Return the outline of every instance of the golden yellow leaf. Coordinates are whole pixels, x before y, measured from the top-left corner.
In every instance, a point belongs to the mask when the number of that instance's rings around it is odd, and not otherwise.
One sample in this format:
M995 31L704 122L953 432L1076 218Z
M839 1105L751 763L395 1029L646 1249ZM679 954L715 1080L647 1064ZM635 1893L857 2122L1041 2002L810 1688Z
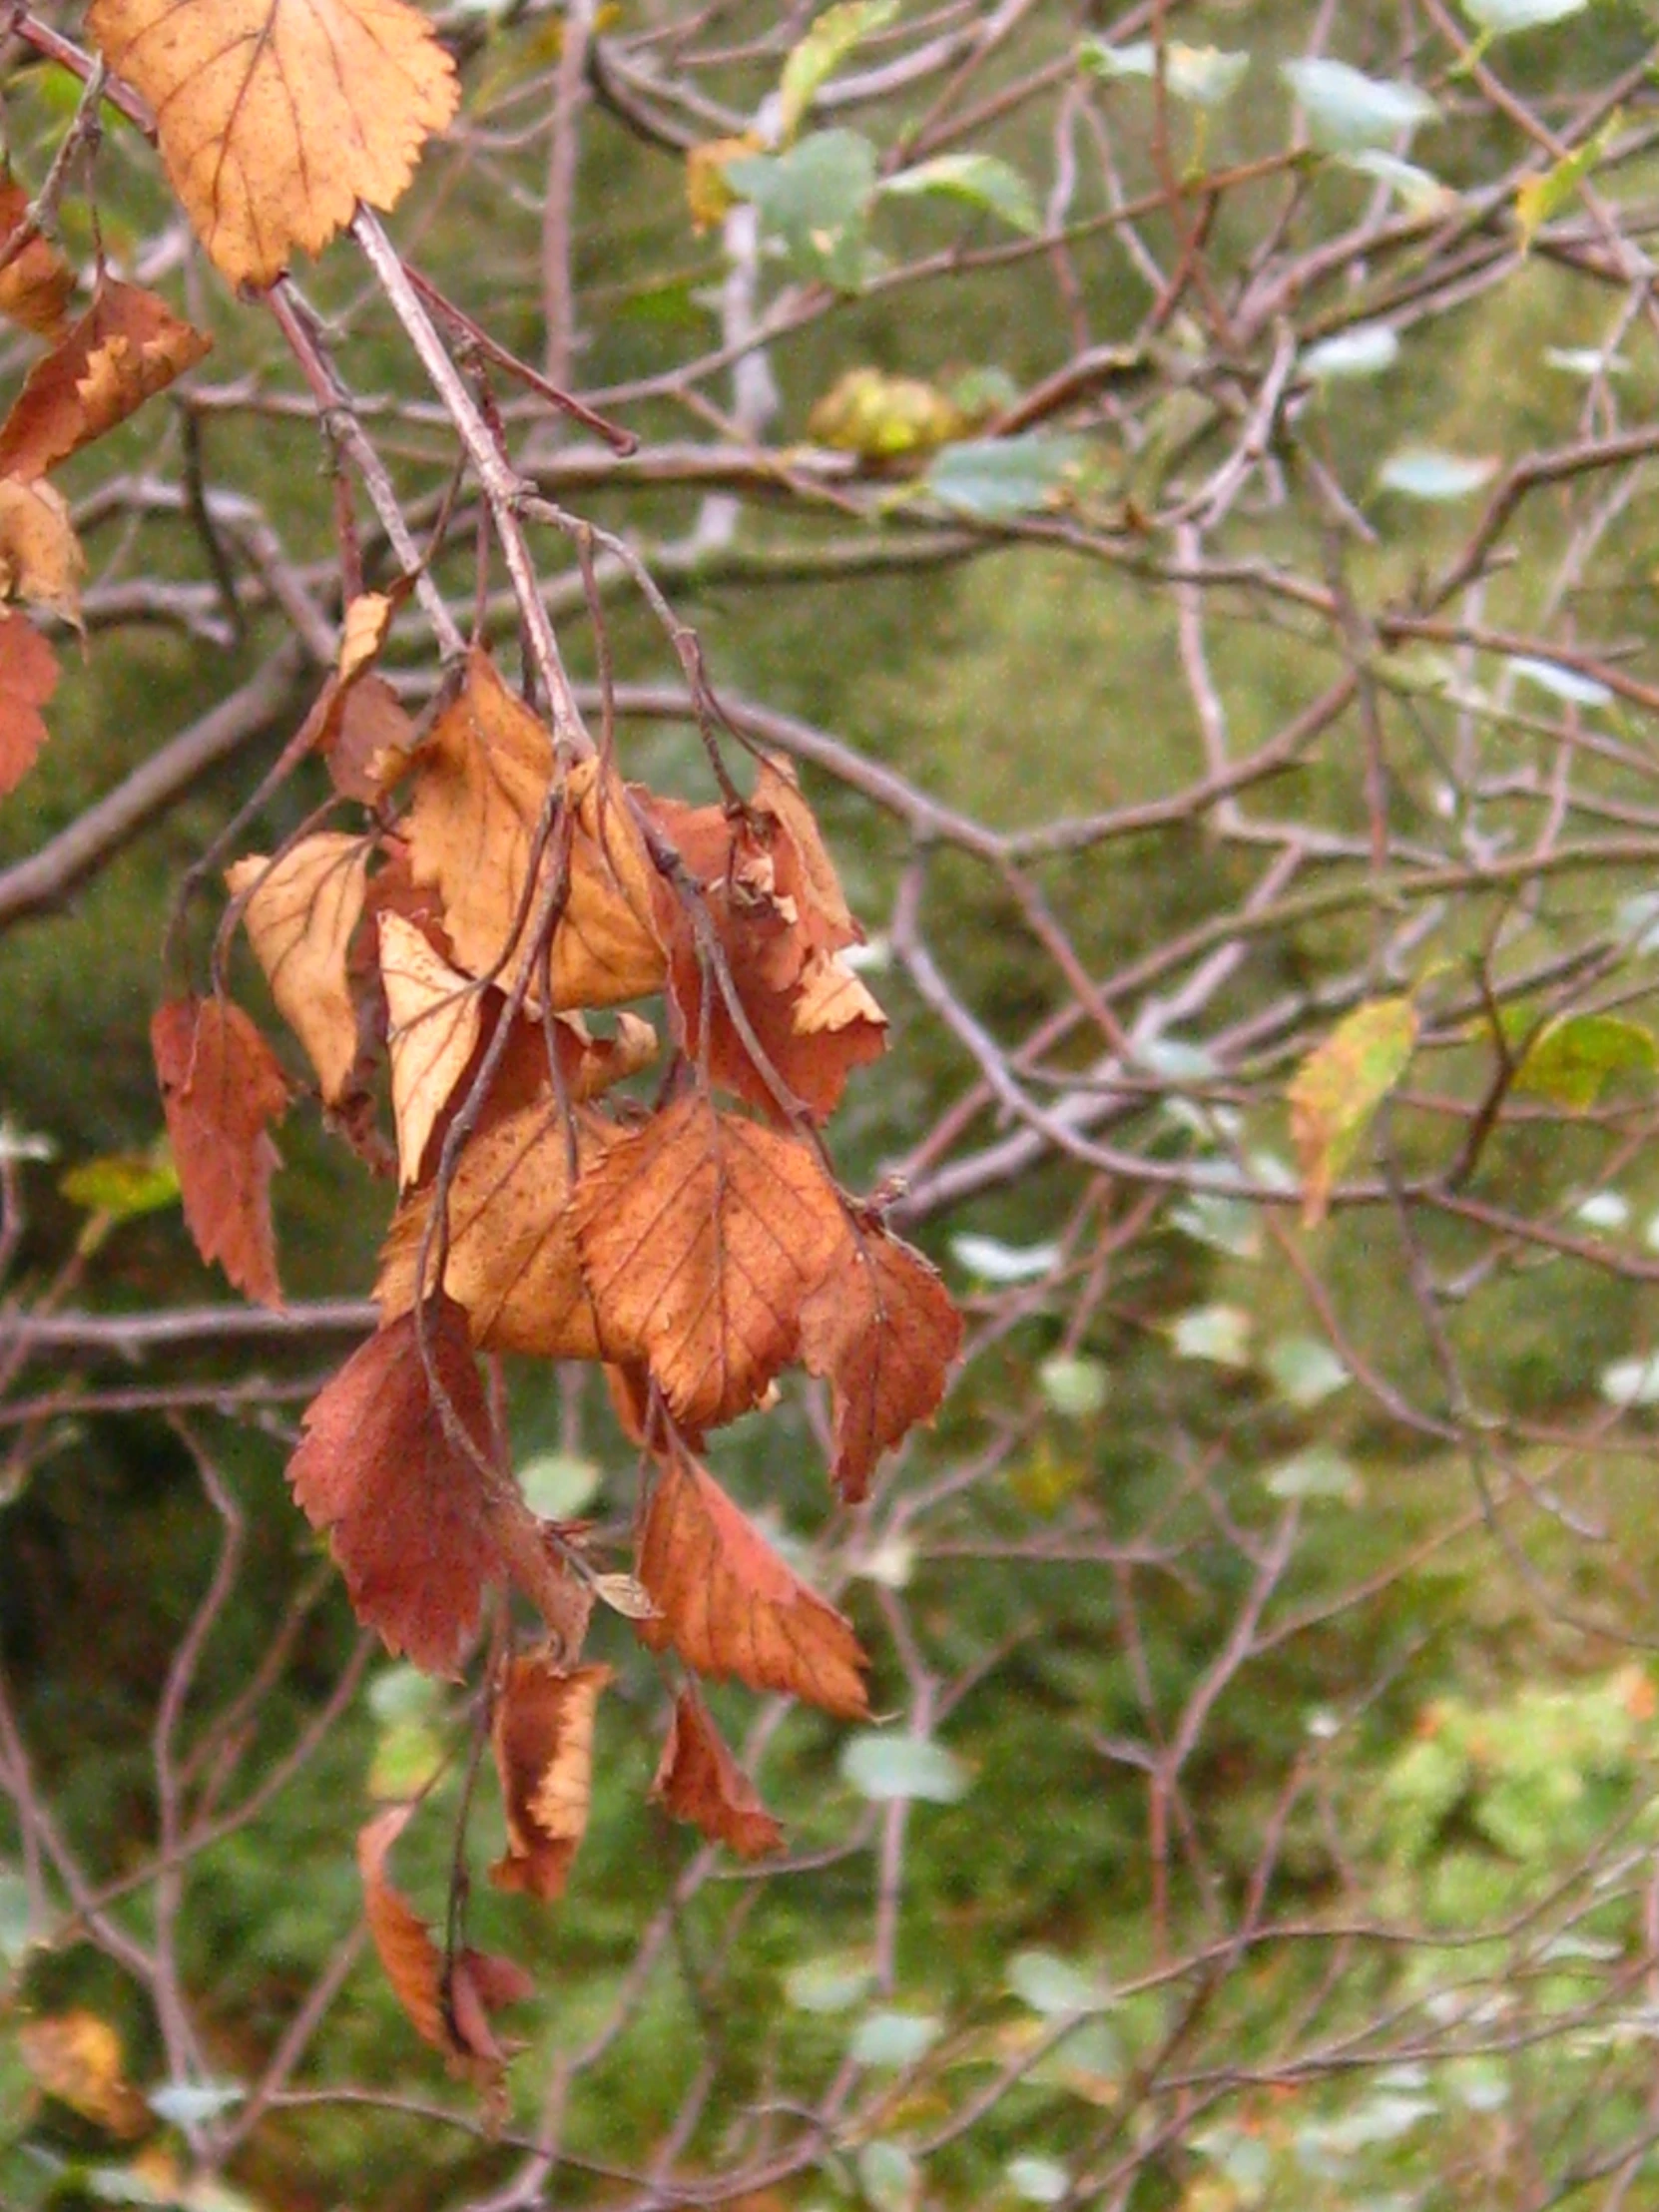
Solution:
M216 266L233 284L269 284L283 271L295 247L314 255L350 220L357 200L387 210L403 195L426 139L451 121L459 95L453 65L422 15L404 0L93 0L88 28L111 66L151 102L168 177Z
M482 1023L479 985L441 958L421 931L401 915L387 910L379 916L380 970L389 1012L388 1042L392 1096L402 1187L415 1181L435 1122L448 1104L476 1048Z
M25 482L0 477L0 597L15 597L44 608L80 627L80 582L85 570L84 556L70 520L67 504L56 488L46 482Z
M112 2134L127 2138L144 2132L151 2118L143 2097L125 2078L122 2040L114 2026L84 2007L24 2020L18 2030L18 2048L29 2073L45 2092Z
M304 838L273 863L260 855L242 859L225 872L233 896L249 895L242 919L278 1007L303 1046L316 1071L323 1101L337 1106L349 1092L358 1049L357 1017L347 967L348 949L364 904L369 840L337 832L319 832Z
M348 685L375 660L388 633L396 604L387 594L361 593L349 601L343 614L337 672L341 685Z

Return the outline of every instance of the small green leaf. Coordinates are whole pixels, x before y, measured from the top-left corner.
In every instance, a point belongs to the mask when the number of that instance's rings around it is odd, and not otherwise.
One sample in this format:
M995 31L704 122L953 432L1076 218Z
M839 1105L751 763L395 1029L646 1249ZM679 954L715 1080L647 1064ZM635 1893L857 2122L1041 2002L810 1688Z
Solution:
M1562 372L1587 380L1630 374L1632 364L1627 357L1617 352L1595 348L1551 347L1545 349L1543 358L1546 364Z
M12 1967L23 1957L30 1944L32 1928L31 1895L29 1886L23 1876L10 1872L0 1872L0 1966Z
M1030 2154L1020 2154L1009 2159L1004 2169L1004 2176L1010 2190L1023 2201L1041 2205L1058 2204L1066 2198L1071 2186L1068 2170L1057 2162Z
M1228 1305L1212 1305L1191 1310L1178 1318L1170 1333L1178 1358L1203 1360L1219 1365L1240 1368L1250 1365L1250 1316L1242 1310Z
M1007 1974L1008 1987L1032 2010L1046 2017L1084 2016L1102 2010L1110 2000L1096 1980L1053 1952L1034 1949L1017 1952L1010 1961Z
M878 2138L862 2145L857 2156L856 2167L859 2187L873 2212L916 2212L920 2202L920 2174L912 2155L898 2143Z
M1057 1356L1043 1362L1037 1374L1044 1399L1054 1411L1067 1418L1084 1419L1098 1413L1106 1403L1108 1392L1108 1373L1101 1362L1085 1358Z
M918 1800L944 1804L957 1802L970 1788L971 1776L966 1766L943 1746L927 1738L886 1735L871 1731L854 1734L843 1743L838 1762L840 1775L869 1801L881 1802Z
M1490 480L1499 465L1496 457L1456 455L1429 448L1407 448L1390 457L1379 472L1379 486L1404 496L1428 502L1444 502L1467 496Z
M892 2011L877 2011L859 2022L850 2043L850 2054L855 2061L866 2066L900 2068L915 2064L940 2036L942 2023L935 2017Z
M1034 431L1002 439L968 440L945 447L934 459L920 482L947 507L980 521L1001 522L1043 507L1061 487L1086 450L1079 438Z
M403 1720L386 1725L377 1736L366 1782L369 1797L382 1802L404 1802L417 1796L430 1784L444 1764L445 1748L441 1737L423 1720Z
M579 1517L599 1494L603 1472L596 1463L584 1457L556 1450L535 1454L518 1470L518 1483L526 1503L541 1517L563 1521Z
M1517 678L1532 684L1564 702L1590 707L1610 705L1614 695L1609 687L1597 680L1547 660L1516 656L1509 659L1508 668Z
M1061 1262L1060 1247L1050 1244L1016 1248L987 1236L964 1232L949 1239L951 1255L965 1271L987 1284L999 1286L1042 1280Z
M855 291L864 277L866 219L876 183L876 152L868 140L845 130L813 134L782 154L744 156L726 163L724 175L732 192L755 205L767 230L781 241L800 275L821 277L842 290Z
M1434 101L1419 88L1406 82L1375 79L1339 60L1307 58L1283 62L1280 73L1304 109L1314 143L1327 152L1346 153L1374 146L1389 147L1396 138L1436 119L1437 111Z
M171 1161L160 1161L142 1155L109 1155L87 1161L68 1171L59 1182L63 1196L89 1212L107 1215L114 1221L133 1219L179 1202L180 1182Z
M987 154L967 153L939 156L885 180L880 189L884 197L899 198L934 195L952 198L994 215L1018 231L1033 237L1041 230L1041 217L1030 187L1024 177L1006 161Z
M1583 11L1588 0L1462 0L1463 11L1489 38L1560 21Z
M170 2082L147 2093L146 2100L158 2117L168 2124L181 2127L198 2126L234 2108L245 2100L247 2092L241 2084Z
M1261 1363L1282 1398L1299 1409L1311 1408L1352 1382L1350 1371L1325 1342L1306 1336L1279 1337L1267 1350Z
M386 1668L372 1679L367 1695L370 1712L383 1726L434 1719L441 1711L444 1700L443 1686L410 1665L399 1662Z
M784 1982L785 1994L791 2006L806 2012L830 2014L849 2009L861 1999L870 1988L874 1976L867 1961L856 1957L830 1955L804 1961L788 1970Z
M1196 1193L1173 1209L1169 1217L1170 1225L1196 1241L1241 1259L1254 1260L1261 1256L1262 1240L1259 1210L1248 1202L1210 1193Z
M1539 231L1574 200L1583 181L1599 164L1622 125L1622 117L1617 114L1591 139L1561 158L1542 174L1525 179L1515 191L1515 214L1523 251L1530 249Z
M788 56L780 79L780 138L786 145L795 138L819 90L866 36L890 22L897 11L897 0L842 0L822 14Z
M1223 105L1237 89L1249 68L1249 52L1230 51L1169 41L1164 48L1164 79L1169 95L1207 110ZM1155 79L1158 65L1157 50L1152 41L1140 41L1114 47L1098 39L1088 39L1080 49L1079 58L1085 68L1105 80Z
M1602 1372L1598 1385L1600 1394L1607 1403L1623 1407L1641 1407L1659 1403L1659 1355L1644 1359L1628 1359L1613 1363Z
M1532 1041L1512 1080L1515 1091L1540 1096L1574 1111L1586 1111L1597 1103L1607 1083L1617 1075L1651 1075L1659 1065L1659 1045L1651 1031L1631 1019L1610 1014L1582 1013L1558 1017L1542 1026Z
M1304 1222L1312 1228L1324 1219L1335 1180L1352 1155L1373 1114L1405 1069L1415 1045L1418 1018L1409 998L1393 997L1365 1004L1349 1014L1299 1068L1288 1089L1293 1135L1304 1184Z
M1386 370L1397 360L1400 349L1396 333L1387 324L1363 324L1312 345L1299 362L1304 373L1320 381L1374 376Z
M1266 1476L1265 1485L1270 1494L1284 1500L1336 1498L1348 1503L1357 1503L1363 1495L1363 1484L1355 1467L1341 1454L1328 1446L1316 1445L1277 1466Z

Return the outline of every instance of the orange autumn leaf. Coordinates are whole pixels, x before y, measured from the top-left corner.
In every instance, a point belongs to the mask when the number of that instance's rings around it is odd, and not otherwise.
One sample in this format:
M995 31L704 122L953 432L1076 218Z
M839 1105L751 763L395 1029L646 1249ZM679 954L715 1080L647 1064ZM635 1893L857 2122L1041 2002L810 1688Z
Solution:
M577 1168L598 1158L609 1133L593 1116L577 1115L574 1141L557 1106L545 1095L529 1106L488 1114L461 1150L448 1193L448 1250L443 1289L465 1311L473 1341L485 1349L528 1353L550 1359L593 1359L601 1355L598 1325L580 1264L569 1204L573 1159ZM403 1202L388 1231L374 1292L385 1314L396 1315L414 1304L417 1270L430 1216L432 1192L424 1188Z
M446 1975L443 1958L424 1924L389 1880L385 1867L389 1853L410 1818L412 1808L399 1805L376 1817L358 1833L357 1856L369 1932L389 1984L416 2031L449 2059L455 2070L489 2081L497 2081L510 2051L495 2035L487 2013L533 1994L532 1977L512 1960L468 1949L455 1956Z
M54 351L35 364L0 431L0 473L31 480L115 427L209 352L212 339L174 315L159 295L141 287L106 279L90 307Z
M962 1320L935 1271L915 1250L870 1224L848 1234L846 1251L802 1307L802 1357L809 1371L830 1381L833 1406L832 1478L847 1503L864 1497L876 1459L918 1422L930 1418L941 1400L951 1365L961 1348Z
M453 65L422 15L404 0L93 0L88 28L111 66L148 100L156 115L160 147L170 181L215 265L232 284L267 285L282 272L296 247L314 256L350 219L357 201L389 210L406 190L426 140L450 122L459 96Z
M54 341L63 333L66 309L76 281L72 271L49 241L37 235L0 270L0 314L36 335ZM29 216L29 195L8 171L0 172L0 252L5 250Z
M152 1020L152 1046L187 1225L205 1261L220 1263L232 1284L260 1304L280 1305L269 1184L278 1159L268 1129L286 1110L288 1087L279 1064L252 1020L230 1000L190 998L164 1002Z
M548 906L565 856L565 878L546 955L554 1008L609 1005L647 994L661 986L665 960L654 929L652 869L620 786L590 761L571 770L562 794L570 819L553 827L531 880L537 833L557 774L552 740L537 718L509 692L481 650L470 659L464 689L439 719L415 764L415 789L407 830L414 880L439 889L456 961L474 975L509 986L527 966L533 1000L541 1001L542 954L533 940L539 909Z
M58 665L50 644L20 613L0 612L0 798L11 792L32 766L48 733L39 711L51 698L58 682Z
M863 1717L869 1709L861 1673L868 1663L847 1620L793 1572L702 1466L678 1451L664 1465L648 1510L640 1544L637 1574L660 1616L637 1624L640 1637L655 1651L672 1645L689 1666L710 1677L735 1676L751 1687L798 1696L843 1718Z
M784 1829L767 1811L750 1779L743 1773L700 1700L688 1691L679 1695L651 1793L673 1818L693 1824L712 1840L724 1842L744 1859L754 1859L784 1848Z
M790 764L779 756L764 761L750 805L752 813L770 817L776 826L773 837L780 893L796 905L803 934L810 948L830 954L863 941L863 932L847 905L833 862Z
M80 627L80 586L86 563L63 496L51 484L0 476L0 598L17 597Z
M241 917L276 1003L313 1063L324 1103L337 1106L351 1089L359 1042L357 1012L348 969L349 946L363 907L370 847L368 839L335 832L315 832L273 861L257 854L240 860L225 872L232 895L248 899Z
M754 1405L798 1349L800 1307L839 1249L846 1230L840 1202L810 1148L690 1095L619 1141L583 1175L572 1206L576 1231L607 1360L647 1362L677 1419L699 1430L730 1419Z
M508 1666L492 1717L491 1739L501 1786L507 1833L507 1851L490 1869L490 1880L498 1887L549 1902L561 1897L588 1821L591 1798L592 1739L598 1698L614 1674L607 1664L565 1669L544 1652L515 1656Z
M303 1437L286 1470L295 1500L315 1529L326 1533L357 1618L380 1634L388 1648L430 1672L449 1673L457 1667L475 1637L486 1585L506 1578L481 1471L450 1431L455 1421L481 1455L487 1452L491 1425L460 1310L439 1296L427 1308L426 1346L432 1381L422 1365L415 1313L401 1314L368 1339L322 1389L303 1415Z

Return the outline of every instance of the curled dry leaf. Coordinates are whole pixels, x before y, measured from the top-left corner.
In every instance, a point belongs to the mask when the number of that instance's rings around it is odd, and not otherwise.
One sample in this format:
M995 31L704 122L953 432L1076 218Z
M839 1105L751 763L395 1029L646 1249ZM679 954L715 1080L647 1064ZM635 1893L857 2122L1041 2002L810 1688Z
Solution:
M106 279L91 306L55 350L35 364L0 431L0 474L32 479L109 431L196 363L211 349L212 339L174 315L160 296L142 287Z
M58 681L58 663L49 643L20 613L0 612L0 798L12 792L33 764L48 733L39 711L52 697Z
M848 1232L844 1253L802 1307L802 1358L809 1371L830 1381L833 1404L832 1478L848 1503L864 1497L878 1455L937 1409L962 1338L962 1320L936 1273L919 1253L870 1224Z
M597 1700L614 1673L608 1665L591 1665L565 1669L544 1652L514 1656L507 1669L492 1717L492 1744L501 1785L507 1832L507 1852L490 1870L491 1882L504 1890L527 1893L546 1903L561 1897L588 1821L591 1796L592 1741Z
M688 1690L679 1695L651 1793L673 1818L693 1824L712 1840L724 1842L742 1858L754 1859L783 1849L785 1833L776 1819L767 1812L751 1780L743 1773L700 1700Z
M232 1284L258 1303L280 1305L269 1185L278 1158L268 1127L285 1111L288 1091L280 1065L250 1018L230 1000L188 998L163 1003L152 1020L152 1046L187 1225L205 1261L220 1263Z
M388 594L368 592L353 597L344 609L336 672L341 685L348 686L369 669L379 653L390 628L396 604Z
M76 282L73 273L49 241L36 235L0 272L0 313L36 335L54 341L63 333L67 306ZM4 249L29 217L29 196L9 172L0 172L0 250Z
M431 1379L423 1365L414 1311L398 1316L365 1342L319 1393L303 1415L303 1438L286 1471L296 1501L314 1527L326 1533L357 1617L418 1666L439 1674L454 1671L475 1638L485 1587L507 1575L480 1469L450 1431L456 1422L481 1456L489 1450L490 1422L462 1315L441 1296L427 1307L426 1349Z
M601 1356L597 1321L580 1265L569 1205L573 1169L600 1159L610 1131L591 1115L577 1114L572 1134L558 1108L547 1097L525 1108L488 1114L460 1151L448 1194L448 1249L443 1288L465 1310L473 1341L485 1349L531 1353L547 1359L592 1359ZM432 1192L428 1188L410 1195L394 1217L383 1248L375 1295L387 1315L403 1312L416 1298L416 1271L431 1212Z
M471 973L509 988L528 965L533 1000L541 1003L542 956L531 940L538 911L550 898L562 863L568 868L547 957L553 1007L605 1006L650 993L662 984L665 960L652 923L653 874L620 785L602 780L596 763L579 764L564 786L569 821L554 825L527 900L536 833L556 775L552 741L543 726L506 688L485 654L473 653L463 690L439 719L415 764L415 786L408 832L414 880L438 887L456 960Z
M800 1305L825 1274L847 1233L839 1199L808 1147L690 1096L613 1145L580 1179L572 1212L606 1359L647 1363L676 1418L700 1430L728 1420L755 1404L798 1349Z
M80 627L80 588L86 561L71 521L67 504L55 487L43 482L26 482L0 476L0 597L18 597Z
M402 196L427 138L451 121L459 95L452 64L422 16L404 0L94 0L88 27L112 67L142 93L156 113L160 145L169 178L216 266L232 284L269 284L282 272L295 247L314 255L349 221L357 200L388 210Z
M387 910L379 915L380 974L386 997L389 1022L387 1038L401 1183L404 1188L417 1179L433 1126L448 1105L475 1052L482 1024L481 987L441 958L423 933L401 915Z
M122 2039L115 2026L85 2007L75 2007L63 2012L27 2017L16 2023L17 2049L30 2076L43 2091L105 2131L125 2140L141 2136L154 2124L147 2101L126 2077Z
M233 896L247 898L242 920L277 1005L315 1067L324 1103L338 1106L351 1089L358 1048L357 1014L348 968L350 945L364 904L370 840L335 832L318 832L303 838L274 861L255 855L236 862L225 874Z
M710 1677L736 1676L752 1688L799 1696L844 1718L863 1717L869 1709L861 1673L868 1663L847 1620L796 1575L699 1463L676 1451L663 1467L648 1509L640 1544L638 1575L662 1617L638 1624L641 1638L655 1651L672 1644L689 1666Z
M531 1995L534 1985L529 1975L512 1960L468 1949L455 1956L445 1985L444 1961L427 1929L388 1878L385 1861L410 1817L411 1808L399 1805L378 1816L358 1833L357 1856L369 1931L387 1980L418 2034L448 2057L456 2070L490 2081L498 2078L510 2051L494 2034L488 2012Z

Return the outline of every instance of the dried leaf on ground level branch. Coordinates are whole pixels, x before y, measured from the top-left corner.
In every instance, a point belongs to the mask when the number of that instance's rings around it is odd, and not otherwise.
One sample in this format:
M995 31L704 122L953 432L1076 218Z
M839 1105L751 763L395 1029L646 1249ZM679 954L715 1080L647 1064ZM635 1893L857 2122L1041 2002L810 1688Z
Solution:
M357 1011L348 970L348 955L364 902L370 840L337 832L318 832L302 839L274 861L253 854L226 870L226 881L234 897L248 896L242 919L277 1006L311 1059L325 1104L338 1105L350 1090L359 1046Z
M527 1893L546 1903L562 1896L574 1857L587 1827L591 1798L592 1741L597 1702L614 1671L605 1664L566 1669L544 1652L517 1655L510 1661L492 1716L491 1738L502 1791L507 1833L507 1853L489 1869L491 1881L501 1889Z
M675 1819L691 1823L713 1840L724 1842L741 1857L753 1860L784 1848L784 1832L778 1821L766 1810L752 1781L743 1773L700 1700L688 1690L679 1694L651 1793Z
M753 1688L798 1696L843 1718L865 1717L869 1708L860 1672L869 1664L848 1621L793 1571L698 1462L677 1452L664 1464L648 1510L640 1544L638 1575L662 1617L638 1624L640 1637L655 1651L672 1644L689 1666L710 1677L735 1676Z
M49 643L22 614L0 611L0 799L10 793L30 770L49 732L38 710L53 697L59 677L58 663Z
M451 121L459 96L453 65L423 16L403 0L94 0L87 26L112 67L151 102L168 177L213 261L231 284L270 284L286 266L295 247L314 255L349 221L358 199L385 211L402 197L427 139Z
M0 474L33 479L115 427L204 357L213 340L176 316L158 295L141 287L106 279L91 306L54 351L35 364L0 430Z
M848 1229L845 1253L802 1308L802 1356L808 1371L830 1381L833 1405L832 1479L848 1503L864 1497L876 1460L915 1424L931 1418L940 1403L962 1337L962 1319L935 1271L919 1253L871 1224Z
M487 1455L491 1424L460 1310L441 1296L427 1305L426 1343L431 1379L423 1366L415 1313L402 1314L367 1340L315 1398L303 1416L303 1437L286 1470L296 1502L314 1527L326 1533L357 1618L380 1634L388 1648L431 1672L450 1673L458 1666L476 1636L486 1585L506 1579L507 1569L491 1526L491 1510L480 1468L451 1434L442 1403L481 1456Z
M278 1062L250 1018L230 1000L190 998L166 1002L152 1019L152 1046L187 1224L204 1260L221 1264L233 1285L261 1304L281 1304L269 1190L278 1156L268 1129L285 1110L289 1089Z

